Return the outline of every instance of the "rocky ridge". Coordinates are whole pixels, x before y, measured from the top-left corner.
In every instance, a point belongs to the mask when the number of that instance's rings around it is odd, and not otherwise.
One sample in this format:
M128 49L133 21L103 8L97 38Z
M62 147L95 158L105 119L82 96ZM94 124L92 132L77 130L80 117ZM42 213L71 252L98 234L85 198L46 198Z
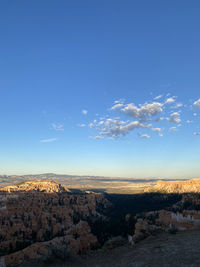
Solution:
M0 188L0 191L11 192L22 192L37 191L49 193L55 193L70 192L70 190L53 181L47 180L38 180L36 181L26 181L16 185L12 185Z
M157 181L155 185L144 189L144 192L148 192L168 193L166 194L175 193L180 193L178 194L187 193L200 193L200 179L189 179L191 180L181 181Z

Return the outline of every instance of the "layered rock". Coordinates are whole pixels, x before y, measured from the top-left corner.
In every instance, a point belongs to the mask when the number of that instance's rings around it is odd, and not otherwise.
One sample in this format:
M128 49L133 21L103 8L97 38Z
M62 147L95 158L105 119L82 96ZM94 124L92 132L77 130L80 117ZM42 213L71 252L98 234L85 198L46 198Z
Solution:
M71 229L66 232L65 236L53 238L52 240L44 242L38 242L32 245L31 245L24 249L14 253L5 256L4 259L6 266L17 266L22 263L26 261L27 262L34 261L32 262L39 261L48 262L57 258L66 259L70 252L78 253L83 252L96 246L98 242L96 237L91 233L88 223L84 221L80 221L77 225L74 225Z
M23 261L23 257L29 259L28 253L37 259L40 254L48 255L52 253L49 247L52 244L58 244L58 247L64 249L77 253L88 249L98 242L96 237L90 233L90 228L87 222L92 219L98 220L98 218L105 219L101 211L110 207L110 203L105 198L103 194L93 193L77 193L75 194L67 192L65 188L60 185L50 181L40 181L28 182L24 184L16 186L3 188L0 192L0 255L6 255L6 262L13 265L15 261L19 262ZM12 260L10 254L14 255Z
M146 213L141 215L137 215L136 218L135 231L133 237L133 241L138 241L150 235L158 233L162 231L167 231L171 232L176 230L200 230L200 211L192 210L184 210L181 212L174 212L165 210L161 210L159 211L148 212Z
M15 185L8 186L1 188L0 187L0 191L11 192L22 192L37 191L49 193L55 193L70 192L70 190L53 181L45 180L40 180L36 181L28 181Z
M144 192L149 192L168 193L200 193L200 179L189 179L191 180L181 181L158 181L155 185L144 189Z

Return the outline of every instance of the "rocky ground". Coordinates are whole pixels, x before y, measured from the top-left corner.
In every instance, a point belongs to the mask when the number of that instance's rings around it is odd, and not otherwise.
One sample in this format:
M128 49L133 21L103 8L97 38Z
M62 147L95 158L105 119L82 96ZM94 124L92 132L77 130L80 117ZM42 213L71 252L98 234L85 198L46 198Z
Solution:
M131 266L138 267L156 267L160 266L165 267L189 267L187 266L195 267L200 266L200 231L188 231L186 232L178 232L177 234L173 234L163 233L159 235L155 236L151 236L140 242L133 247L127 244L113 249L107 249L103 248L99 250L84 256L70 256L66 262L55 262L46 264L36 265L39 267L44 267L48 266L55 267L75 267L79 266L86 267L127 267ZM37 264L27 265L22 265L19 267L33 267Z

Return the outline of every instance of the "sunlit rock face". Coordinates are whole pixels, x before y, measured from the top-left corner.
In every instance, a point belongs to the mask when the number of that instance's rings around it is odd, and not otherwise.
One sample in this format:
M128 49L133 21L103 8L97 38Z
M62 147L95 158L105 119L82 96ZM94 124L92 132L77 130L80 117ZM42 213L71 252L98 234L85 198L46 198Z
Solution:
M52 181L46 180L39 180L37 181L27 181L17 185L5 186L7 187L0 188L0 191L13 192L22 192L37 191L49 193L55 193L70 192L70 190L65 187L64 187L59 184Z
M17 266L26 259L35 259L44 258L55 252L56 248L60 251L65 254L65 250L77 253L87 250L97 245L97 238L91 232L90 226L87 221L92 219L96 220L105 218L101 211L107 209L111 204L105 198L103 194L91 193L72 193L68 190L55 182L49 181L30 181L19 185L1 188L0 193L0 256L7 255L5 259L8 266ZM54 249L52 252L52 246Z
M183 181L158 181L156 184L156 185L144 189L144 192L150 192L169 193L200 193L200 179L189 179L191 180Z

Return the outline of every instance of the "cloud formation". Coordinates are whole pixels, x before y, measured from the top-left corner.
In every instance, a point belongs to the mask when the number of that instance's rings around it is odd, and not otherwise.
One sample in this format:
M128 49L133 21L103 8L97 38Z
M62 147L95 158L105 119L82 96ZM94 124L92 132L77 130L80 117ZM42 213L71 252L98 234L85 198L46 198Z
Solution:
M180 116L180 112L173 112L173 113L169 115L171 116L167 118L167 121L170 123L180 123L181 121Z
M59 131L64 131L64 126L61 124L57 124L53 123L51 124L54 130Z
M165 100L165 104L170 104L175 102L175 97L170 97Z
M58 140L58 138L51 138L47 139L43 139L39 141L42 143L49 143L54 142Z
M164 95L159 95L155 97L154 100L158 100L162 98L163 96Z
M88 111L84 109L83 108L82 113L83 115L87 115Z
M151 137L147 134L142 134L138 133L138 135L140 138L147 139Z
M87 125L92 130L98 132L94 135L93 139L110 138L118 138L123 137L131 133L136 131L136 132L140 138L150 138L150 135L147 133L139 133L142 131L152 131L156 133L161 137L164 136L164 133L173 132L177 131L178 129L191 122L188 118L183 121L183 114L188 106L177 101L177 96L170 96L170 94L165 95L159 95L155 97L152 101L147 101L142 104L128 103L123 99L115 101L111 107L112 108L107 109L107 113L104 117L100 117L94 120ZM194 108L200 108L200 98L192 104L191 110L196 118L198 118L197 113L194 113ZM199 135L196 131L195 135ZM173 126L174 123L177 126Z
M122 103L117 103L119 104L115 104L115 105L111 107L111 110L114 110L119 109L124 106L123 105Z
M111 119L113 118L109 118L103 121L101 121L96 125L101 127L100 134L102 136L115 137L124 136L128 134L130 132L136 129L144 128L148 128L151 127L151 124L145 124L137 120L136 121L128 122L122 121L117 118Z
M194 107L196 108L200 108L200 97L198 100L193 103Z
M153 116L155 116L161 113L163 110L162 108L163 104L158 102L154 102L152 103L145 103L145 104L140 106L140 107L135 106L133 103L128 104L124 107L121 110L122 113L128 116L135 118L143 118Z
M169 131L172 132L177 131L177 127L175 126L171 127L170 127Z

